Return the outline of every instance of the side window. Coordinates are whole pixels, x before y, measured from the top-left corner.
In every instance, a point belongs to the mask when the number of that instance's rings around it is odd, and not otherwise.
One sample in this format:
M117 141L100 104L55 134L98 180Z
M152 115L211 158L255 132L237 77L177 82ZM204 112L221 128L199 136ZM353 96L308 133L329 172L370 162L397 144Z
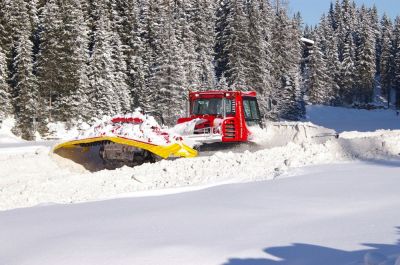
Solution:
M251 121L253 121L260 120L260 116L258 107L257 102L255 99L251 99L245 98L243 101L244 111L245 119Z
M255 100L250 100L252 101L248 101L250 102L250 106L252 115L252 119L257 120L259 120L260 119L259 114L257 103Z
M244 109L245 119L248 120L252 119L251 111L250 102L249 100L245 100L243 101Z

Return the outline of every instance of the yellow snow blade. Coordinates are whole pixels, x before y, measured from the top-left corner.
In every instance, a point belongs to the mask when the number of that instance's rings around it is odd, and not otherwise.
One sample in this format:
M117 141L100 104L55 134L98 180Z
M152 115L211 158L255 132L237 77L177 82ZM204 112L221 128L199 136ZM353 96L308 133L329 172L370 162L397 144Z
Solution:
M120 144L125 145L131 146L143 149L155 154L165 159L172 155L183 157L192 157L197 156L197 151L182 143L180 144L176 143L168 146L161 146L134 140L121 137L113 136L104 136L100 137L90 138L69 141L67 142L61 143L54 147L53 152L57 151L58 149L65 148L73 148L82 144L87 144L99 142L104 141L109 141ZM181 152L183 148L186 151Z
M174 156L181 157L189 158L196 157L198 154L198 152L194 149L190 147L183 143L180 143L181 149L174 153Z

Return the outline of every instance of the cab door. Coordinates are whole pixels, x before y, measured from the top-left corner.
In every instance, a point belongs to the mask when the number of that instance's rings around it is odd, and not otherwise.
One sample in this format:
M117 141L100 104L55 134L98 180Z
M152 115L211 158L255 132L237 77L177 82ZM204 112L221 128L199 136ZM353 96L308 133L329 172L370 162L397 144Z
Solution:
M245 119L246 123L248 126L261 125L261 117L257 100L255 97L243 97L243 107Z

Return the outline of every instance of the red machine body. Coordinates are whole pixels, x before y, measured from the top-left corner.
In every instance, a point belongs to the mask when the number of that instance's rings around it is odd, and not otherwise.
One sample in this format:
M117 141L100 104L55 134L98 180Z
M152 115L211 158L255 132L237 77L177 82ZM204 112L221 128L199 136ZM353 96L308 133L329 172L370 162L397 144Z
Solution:
M178 119L178 124L194 120L198 120L194 129L194 133L191 137L196 139L203 143L224 142L247 142L251 133L248 126L261 125L261 117L256 97L256 92L252 91L248 92L238 91L204 91L200 92L189 92L189 116L187 117Z

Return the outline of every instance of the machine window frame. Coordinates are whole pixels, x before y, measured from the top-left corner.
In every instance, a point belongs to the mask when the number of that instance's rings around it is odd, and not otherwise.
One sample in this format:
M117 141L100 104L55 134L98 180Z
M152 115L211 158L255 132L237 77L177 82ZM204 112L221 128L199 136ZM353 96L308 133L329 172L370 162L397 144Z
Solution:
M257 122L257 123L261 122L261 116L258 104L257 99L253 97L243 97L243 109L246 122Z
M223 98L198 98L193 100L191 108L191 111L193 115L222 115L223 113ZM218 113L212 113L209 108L211 103L217 112ZM200 109L203 104L207 105L204 109ZM202 102L204 103L199 103Z

